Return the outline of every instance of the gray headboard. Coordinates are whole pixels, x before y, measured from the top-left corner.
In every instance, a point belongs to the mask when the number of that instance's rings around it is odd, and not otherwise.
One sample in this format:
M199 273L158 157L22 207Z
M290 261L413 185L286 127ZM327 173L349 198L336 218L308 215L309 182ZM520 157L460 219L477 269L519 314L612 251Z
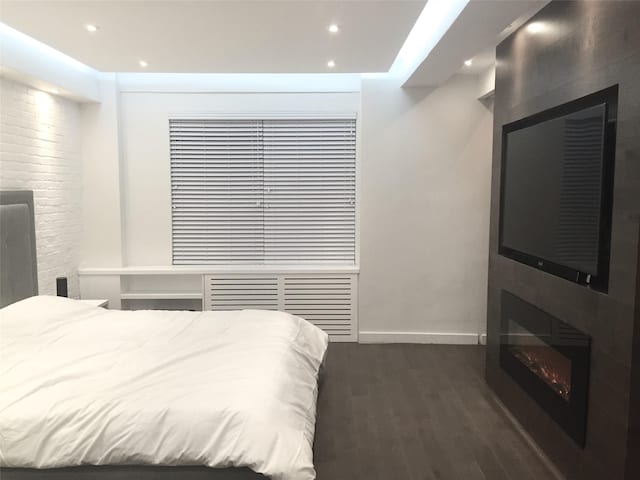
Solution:
M35 233L33 191L0 191L0 308L25 298L38 294L36 243Z

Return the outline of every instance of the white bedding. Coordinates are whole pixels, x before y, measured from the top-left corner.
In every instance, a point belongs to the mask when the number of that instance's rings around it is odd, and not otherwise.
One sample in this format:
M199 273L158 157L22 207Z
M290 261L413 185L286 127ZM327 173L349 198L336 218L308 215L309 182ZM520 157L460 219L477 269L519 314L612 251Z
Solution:
M247 466L255 471L280 480L304 480L316 478L312 458L317 392L317 375L327 347L327 334L302 319L285 313L249 310L220 312L110 311L63 298L42 296L24 300L0 310L0 466L47 468L92 464L203 465L213 467Z

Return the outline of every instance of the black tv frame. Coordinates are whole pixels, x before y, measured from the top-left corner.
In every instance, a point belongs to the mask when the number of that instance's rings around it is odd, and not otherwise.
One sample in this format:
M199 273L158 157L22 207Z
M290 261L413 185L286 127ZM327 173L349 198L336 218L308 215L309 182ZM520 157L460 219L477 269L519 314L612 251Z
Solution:
M618 101L618 84L591 94L504 125L502 129L499 228L499 242L498 253L503 256L551 274L605 293L608 291L613 199L613 191ZM606 113L601 196L598 266L598 275L591 275L506 246L503 241L503 218L506 168L507 134L546 121L577 112L603 103L606 104Z

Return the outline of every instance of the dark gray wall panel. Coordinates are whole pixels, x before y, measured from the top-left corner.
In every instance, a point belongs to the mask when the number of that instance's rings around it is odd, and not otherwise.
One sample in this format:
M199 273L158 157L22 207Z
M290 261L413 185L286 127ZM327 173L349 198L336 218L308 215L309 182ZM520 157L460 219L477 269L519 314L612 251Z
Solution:
M546 28L535 35L525 25L498 46L495 101L488 306L488 341L486 375L490 384L523 425L570 479L590 480L636 478L628 452L637 447L640 435L638 431L640 392L633 393L631 380L634 351L634 318L636 310L640 206L640 2L576 1L553 1L527 23L540 22ZM602 294L498 255L498 243L502 125L611 86L619 83L619 100L609 292ZM505 289L592 336L592 364L586 448L581 449L501 370L498 361L500 314L500 291ZM636 325L635 336L640 335L640 327ZM636 382L640 376L633 371Z

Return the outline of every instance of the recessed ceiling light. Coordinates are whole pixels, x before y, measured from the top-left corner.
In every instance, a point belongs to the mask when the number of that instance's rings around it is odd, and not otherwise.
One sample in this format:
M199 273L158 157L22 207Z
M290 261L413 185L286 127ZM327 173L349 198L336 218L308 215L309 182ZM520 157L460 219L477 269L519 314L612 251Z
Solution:
M533 34L536 34L544 32L547 28L546 24L542 22L533 22L529 24L528 23L527 27L527 31Z
M148 66L148 62L144 60L140 60L139 63L140 67L145 68Z
M338 33L339 29L339 26L335 24L331 24L328 28L329 32L332 33Z
M85 27L87 31L92 32L90 33L95 33L98 29L99 27L93 24L87 24Z
M464 61L464 65L468 67L472 65L473 61L472 59L469 59Z
M334 68L336 65L335 61L334 60L330 60L327 62L327 66L330 68Z

